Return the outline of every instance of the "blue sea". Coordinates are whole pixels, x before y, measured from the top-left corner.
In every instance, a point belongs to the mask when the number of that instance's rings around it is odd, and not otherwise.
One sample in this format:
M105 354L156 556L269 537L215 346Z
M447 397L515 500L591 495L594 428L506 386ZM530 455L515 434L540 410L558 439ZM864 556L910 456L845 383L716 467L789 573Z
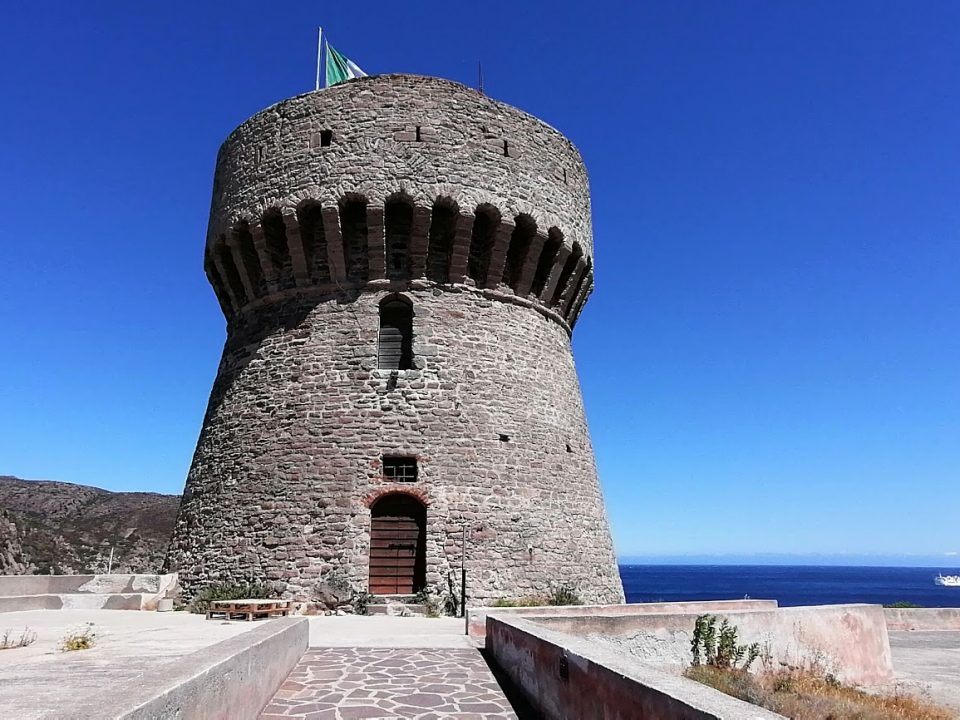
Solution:
M934 578L938 572L960 575L959 568L792 566L620 565L620 570L627 602L642 602L735 599L775 599L783 606L853 603L884 604L907 601L926 607L960 607L960 588L948 588L935 585Z

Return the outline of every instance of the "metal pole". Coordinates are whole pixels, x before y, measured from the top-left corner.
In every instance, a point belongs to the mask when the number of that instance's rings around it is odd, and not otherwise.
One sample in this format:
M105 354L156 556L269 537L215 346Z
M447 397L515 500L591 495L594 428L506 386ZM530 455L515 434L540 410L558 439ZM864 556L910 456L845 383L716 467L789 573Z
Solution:
M320 90L321 68L322 37L322 27L318 27L318 47L317 54L316 77L315 90Z
M108 576L112 571L112 567L114 556L114 548L115 547L111 546L107 572Z
M466 526L464 523L462 530L462 542L461 565L461 589L460 616L465 618L466 586L465 551L466 549Z

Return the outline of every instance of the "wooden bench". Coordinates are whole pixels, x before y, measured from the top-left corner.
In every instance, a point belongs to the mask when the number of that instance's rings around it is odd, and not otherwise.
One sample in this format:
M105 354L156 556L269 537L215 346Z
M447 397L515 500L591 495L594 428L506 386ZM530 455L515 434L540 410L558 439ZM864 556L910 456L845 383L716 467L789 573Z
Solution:
M243 620L249 621L276 617L287 617L292 611L293 601L258 599L239 599L233 600L210 601L206 615L206 619Z

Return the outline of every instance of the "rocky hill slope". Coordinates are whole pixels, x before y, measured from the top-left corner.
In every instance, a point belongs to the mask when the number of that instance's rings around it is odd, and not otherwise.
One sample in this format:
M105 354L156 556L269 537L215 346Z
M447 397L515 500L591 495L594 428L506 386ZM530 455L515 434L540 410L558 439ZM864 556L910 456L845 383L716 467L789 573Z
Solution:
M73 573L106 572L110 549L114 548L113 573L156 572L160 570L172 532L180 496L133 492L113 492L94 487L49 481L30 481L8 476L0 476L0 574Z

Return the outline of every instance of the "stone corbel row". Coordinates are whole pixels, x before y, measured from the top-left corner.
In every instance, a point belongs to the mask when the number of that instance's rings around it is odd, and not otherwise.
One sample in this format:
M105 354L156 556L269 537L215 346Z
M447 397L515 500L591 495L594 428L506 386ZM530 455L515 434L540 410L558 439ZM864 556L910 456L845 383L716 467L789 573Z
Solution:
M553 226L544 233L528 214L504 218L496 208L484 203L471 212L462 210L447 198L439 198L431 209L394 195L381 205L353 195L334 207L322 207L314 201L304 201L296 207L270 208L257 220L242 220L216 238L205 259L205 269L227 319L278 294L308 290L330 292L363 286L374 281L386 281L393 287L422 279L442 284L463 284L481 289L511 294L544 307L573 327L593 287L592 261L584 255L579 243L565 244L562 232ZM388 246L388 214L396 203L407 203L410 220L403 247ZM351 203L362 203L365 223L344 234L344 212ZM403 263L403 277L398 279L389 261Z

